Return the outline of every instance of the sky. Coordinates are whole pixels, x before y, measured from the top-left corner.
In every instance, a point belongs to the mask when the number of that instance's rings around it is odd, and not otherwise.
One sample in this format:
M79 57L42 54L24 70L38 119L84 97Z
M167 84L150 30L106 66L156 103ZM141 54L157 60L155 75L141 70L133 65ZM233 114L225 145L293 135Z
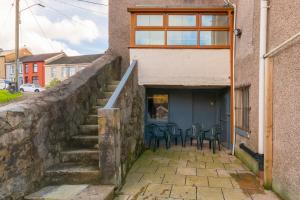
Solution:
M108 43L108 6L99 5L83 2L76 0L20 0L21 19L20 30L20 47L26 47L34 54L57 52L64 51L68 56L103 53L107 49ZM0 0L0 48L5 50L14 49L15 45L15 6L14 4L15 0ZM89 0L89 1L107 5L109 0ZM38 3L39 3L46 7L34 6L28 9L25 8Z

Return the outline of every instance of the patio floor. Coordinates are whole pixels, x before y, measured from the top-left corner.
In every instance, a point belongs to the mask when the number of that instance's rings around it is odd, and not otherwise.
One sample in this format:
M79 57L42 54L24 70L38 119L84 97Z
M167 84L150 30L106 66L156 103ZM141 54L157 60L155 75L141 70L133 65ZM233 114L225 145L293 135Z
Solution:
M218 200L277 200L278 198L272 192L263 190L260 186L256 176L251 172L235 157L231 155L224 149L214 154L206 147L201 151L196 149L196 147L189 147L183 148L176 146L168 150L160 148L155 152L148 150L141 155L131 169L122 188L118 193L115 199L123 200L136 199L183 199Z

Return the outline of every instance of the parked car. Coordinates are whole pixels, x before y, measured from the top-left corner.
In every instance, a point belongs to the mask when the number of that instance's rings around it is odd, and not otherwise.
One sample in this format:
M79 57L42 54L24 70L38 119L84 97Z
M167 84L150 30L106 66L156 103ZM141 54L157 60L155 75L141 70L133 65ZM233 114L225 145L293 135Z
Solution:
M40 92L46 90L38 85L32 84L24 84L20 86L20 91L23 92Z
M6 85L4 80L0 80L0 89L5 89L6 87Z
M7 89L10 83L11 85L12 82L7 80L1 79L0 80L0 89Z

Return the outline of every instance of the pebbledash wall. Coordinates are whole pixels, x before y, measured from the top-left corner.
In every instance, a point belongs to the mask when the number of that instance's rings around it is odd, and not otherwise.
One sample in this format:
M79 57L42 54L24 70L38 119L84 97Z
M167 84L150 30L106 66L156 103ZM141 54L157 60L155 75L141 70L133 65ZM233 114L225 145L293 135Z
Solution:
M188 6L209 6L213 5L224 6L224 0L162 0L110 0L109 3L109 46L111 50L112 50L114 54L122 56L123 63L122 66L124 70L129 64L129 52L128 48L130 45L130 14L127 10L127 8L132 7L139 5L145 5L162 6L166 5L179 6L187 5Z
M0 199L17 199L43 185L42 179L45 169L54 164L59 162L59 153L64 146L69 140L71 136L78 133L78 126L82 124L92 105L95 105L96 99L104 95L104 88L109 80L116 80L120 75L120 58L110 55L104 55L88 68L85 69L63 82L55 88L42 92L38 96L15 103L0 107L0 188Z
M300 195L300 148L299 144L300 138L300 100L300 37L273 57L274 62L273 71L273 179L272 188L276 192L284 199L290 200L299 199ZM259 65L258 60L259 56L259 19L260 1L236 1L238 6L237 9L237 27L241 29L243 33L240 39L237 39L237 49L235 73L236 85L250 84L250 104L251 108L250 115L250 126L251 132L249 138L237 136L237 143L243 142L254 151L257 152L258 136L257 138L258 126L258 77ZM270 5L268 19L268 52L272 49L292 36L300 31L300 0L270 0Z

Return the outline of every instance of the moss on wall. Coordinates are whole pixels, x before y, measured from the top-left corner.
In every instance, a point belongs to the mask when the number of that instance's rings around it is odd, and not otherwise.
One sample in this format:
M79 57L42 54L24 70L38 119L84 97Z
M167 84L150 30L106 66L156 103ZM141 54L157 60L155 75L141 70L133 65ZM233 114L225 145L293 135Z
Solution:
M235 154L249 169L257 175L259 174L259 166L257 161L244 151L237 146L235 148Z

